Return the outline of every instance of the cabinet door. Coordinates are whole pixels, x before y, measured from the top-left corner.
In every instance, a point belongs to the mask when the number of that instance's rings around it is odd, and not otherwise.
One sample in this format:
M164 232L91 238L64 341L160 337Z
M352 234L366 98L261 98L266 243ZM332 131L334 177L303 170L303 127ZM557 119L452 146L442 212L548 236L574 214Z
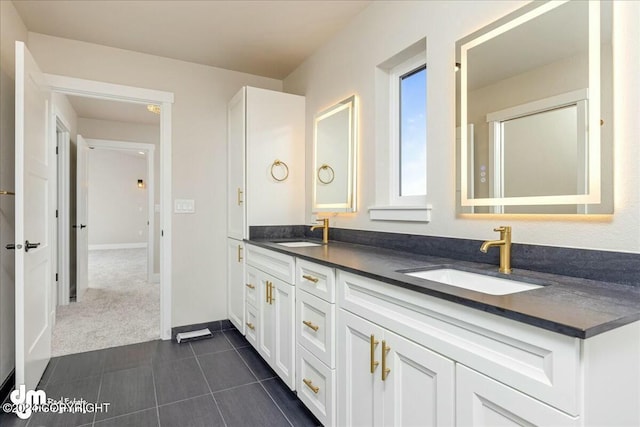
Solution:
M247 107L246 124L247 134L246 138L247 156L246 171L248 196L247 215L249 225L274 225L303 224L305 220L305 102L304 97L260 88L247 87L246 102Z
M227 198L227 236L237 239L242 239L246 237L246 211L245 202L246 198L245 189L245 152L246 136L245 129L246 91L244 88L234 96L228 105L228 161Z
M384 380L384 426L452 426L455 421L455 363L450 360L385 329L384 340L381 344L380 352L386 351L386 356L380 370L380 378L384 368L389 369Z
M257 333L258 337L258 352L266 362L273 367L275 334L274 317L274 307L270 302L270 297L273 281L273 277L268 275L261 271L257 271L258 287L257 297L258 303L258 323L260 326Z
M271 301L273 317L272 324L273 328L274 344L273 362L272 367L284 382L293 390L295 389L295 344L294 340L295 336L295 288L291 285L278 279L271 278L272 287Z
M344 426L367 426L382 425L383 420L382 393L382 387L383 383L380 379L381 370L380 361L381 342L384 330L374 324L343 310L339 310L338 317L337 364L338 416L337 425Z
M472 426L492 427L523 426L529 427L534 426L575 426L579 425L578 417L572 417L533 398L457 363L456 368L456 425L465 427Z
M245 328L244 313L245 315L245 296L244 273L244 261L243 259L244 245L242 241L228 238L227 242L227 306L229 319L240 332L244 334Z

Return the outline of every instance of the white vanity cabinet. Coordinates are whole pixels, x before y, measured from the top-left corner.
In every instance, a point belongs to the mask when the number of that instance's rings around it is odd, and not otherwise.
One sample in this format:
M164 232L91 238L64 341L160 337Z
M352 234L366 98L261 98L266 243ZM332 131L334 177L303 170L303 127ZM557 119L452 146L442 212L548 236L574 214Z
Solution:
M335 272L333 268L296 258L296 303L297 385L298 396L325 427L336 425L335 353L336 339L335 284Z
M550 426L557 427L581 425L578 417L572 417L529 396L462 365L458 364L456 368L456 409L458 426L478 427L511 426Z
M338 270L336 282L338 311L337 377L339 425L398 425L519 426L587 426L600 425L633 426L640 425L640 322L631 323L585 340L556 333L399 287ZM383 381L381 373L390 369Z
M455 419L455 399L454 362L431 351L426 348L345 310L340 310L338 316L338 340L341 345L338 352L338 379L339 388L338 425L379 426L452 426Z
M242 240L249 237L248 231L250 225L283 225L304 223L304 207L305 121L305 97L253 87L244 87L228 102L227 217L227 237L231 240L228 244L230 249L233 245L242 245ZM246 330L246 325L243 292L244 280L231 263L235 256L229 248L228 260L227 303L230 320L243 334Z
M247 316L253 315L251 325L247 325L247 338L258 351L262 357L291 389L295 389L295 304L294 269L295 262L293 257L250 245L246 245L247 281Z
M228 290L227 301L228 317L233 324L242 332L244 331L245 321L245 283L244 279L245 275L244 251L245 246L243 241L230 238L227 238L227 292Z

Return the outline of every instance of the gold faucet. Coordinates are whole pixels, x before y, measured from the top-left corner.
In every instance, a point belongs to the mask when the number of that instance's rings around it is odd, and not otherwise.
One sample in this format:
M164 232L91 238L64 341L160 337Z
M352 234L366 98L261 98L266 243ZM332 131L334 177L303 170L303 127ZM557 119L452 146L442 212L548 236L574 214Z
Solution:
M316 229L321 228L323 229L323 241L322 239L323 244L328 244L329 224L329 218L324 218L322 219L318 219L315 221L320 222L321 220L322 224L323 225L319 225L311 226L310 230L312 231Z
M511 267L511 226L501 226L493 230L496 232L500 232L500 240L488 241L483 242L480 249L481 252L486 253L489 248L495 246L500 246L500 261L499 272L506 274L510 274L512 270Z

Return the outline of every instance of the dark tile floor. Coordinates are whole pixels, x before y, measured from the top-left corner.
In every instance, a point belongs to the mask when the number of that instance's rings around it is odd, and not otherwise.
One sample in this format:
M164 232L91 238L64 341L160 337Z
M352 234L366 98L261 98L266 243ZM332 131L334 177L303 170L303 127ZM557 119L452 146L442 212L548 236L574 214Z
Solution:
M178 344L174 341L154 341L59 357L51 360L39 386L51 399L68 398L82 398L88 402L110 402L109 411L83 414L54 414L36 413L27 421L0 411L0 426L53 427L91 426L144 427L151 426L174 427L201 426L205 427L224 426L316 426L320 424L247 342L236 329L214 332L213 338L189 343Z

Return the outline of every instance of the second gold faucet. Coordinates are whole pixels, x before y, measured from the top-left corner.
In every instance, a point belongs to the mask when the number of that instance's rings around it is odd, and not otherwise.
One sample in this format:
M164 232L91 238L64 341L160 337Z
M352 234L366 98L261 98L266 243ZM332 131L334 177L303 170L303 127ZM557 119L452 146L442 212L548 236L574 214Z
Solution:
M499 272L507 274L511 273L511 226L501 226L494 229L495 232L500 232L500 240L487 241L483 242L479 251L486 253L489 248L493 246L498 246L500 249L500 261Z
M312 231L316 229L321 228L323 229L323 241L322 239L323 244L328 244L329 226L329 218L320 218L316 220L318 221L316 222L322 222L322 225L319 225L311 226L310 230Z

